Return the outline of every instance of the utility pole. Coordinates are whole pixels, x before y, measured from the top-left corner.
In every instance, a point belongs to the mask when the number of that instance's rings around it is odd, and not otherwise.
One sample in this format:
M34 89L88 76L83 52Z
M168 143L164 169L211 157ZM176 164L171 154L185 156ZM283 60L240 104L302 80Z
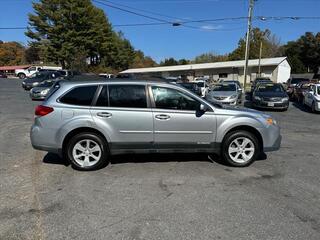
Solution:
M260 44L259 57L258 72L258 76L261 77L261 65L262 51L263 45L262 40L261 38Z
M249 0L249 10L248 17L247 30L246 41L245 58L244 75L244 92L246 89L247 82L248 64L249 57L250 45L250 38L251 30L252 20L252 16L254 4L254 0Z

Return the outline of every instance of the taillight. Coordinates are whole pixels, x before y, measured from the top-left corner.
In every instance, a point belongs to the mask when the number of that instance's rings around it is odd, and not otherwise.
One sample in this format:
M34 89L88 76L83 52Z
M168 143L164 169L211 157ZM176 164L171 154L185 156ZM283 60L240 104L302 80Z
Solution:
M40 117L43 116L44 116L54 111L54 109L53 108L41 105L38 105L35 109L35 115Z

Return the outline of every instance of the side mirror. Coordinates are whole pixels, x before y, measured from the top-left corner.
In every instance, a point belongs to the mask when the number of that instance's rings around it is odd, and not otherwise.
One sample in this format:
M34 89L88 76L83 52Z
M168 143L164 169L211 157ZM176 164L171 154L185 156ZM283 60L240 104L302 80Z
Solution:
M205 112L209 109L208 108L206 105L202 104L200 104L199 109L200 111Z

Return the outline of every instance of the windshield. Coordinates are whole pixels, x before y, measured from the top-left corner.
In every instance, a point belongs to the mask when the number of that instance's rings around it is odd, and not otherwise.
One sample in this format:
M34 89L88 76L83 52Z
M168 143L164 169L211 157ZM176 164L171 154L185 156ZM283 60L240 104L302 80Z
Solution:
M202 87L204 87L205 83L203 82L199 82L198 81L197 86L201 88Z
M45 81L43 82L42 82L37 86L42 87L51 87L54 83L54 81Z
M190 83L181 83L181 87L182 86L190 90L194 89L194 87L195 89L194 84Z
M264 85L259 85L258 90L257 88L257 92L282 92L284 91L281 85L273 84L266 84Z
M43 73L37 72L33 74L32 74L30 78L31 79L35 79L35 80L39 79L40 80L45 78L45 75Z
M320 86L318 86L316 87L317 91L317 95L320 95Z
M234 84L217 84L219 85L215 85L212 90L213 91L236 91L236 85Z

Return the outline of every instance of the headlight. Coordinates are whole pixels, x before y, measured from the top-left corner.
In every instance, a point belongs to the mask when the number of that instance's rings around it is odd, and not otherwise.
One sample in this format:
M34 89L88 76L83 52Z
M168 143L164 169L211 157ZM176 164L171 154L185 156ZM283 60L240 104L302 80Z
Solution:
M282 99L283 102L288 101L289 101L289 98L287 97L283 98Z
M238 97L238 96L239 95L235 94L231 96L230 95L230 99L234 99Z
M266 120L266 124L269 125L276 125L277 124L276 120L275 120L271 118L267 118Z
M260 101L262 99L260 97L256 96L255 95L254 99Z
M272 116L265 114L263 114L259 116L258 119L264 124L268 126L273 125L277 125L277 121L271 117Z
M49 91L49 89L46 89L41 91L41 95L46 95Z
M36 86L40 83L38 82L34 82L33 84L32 82L32 86Z

